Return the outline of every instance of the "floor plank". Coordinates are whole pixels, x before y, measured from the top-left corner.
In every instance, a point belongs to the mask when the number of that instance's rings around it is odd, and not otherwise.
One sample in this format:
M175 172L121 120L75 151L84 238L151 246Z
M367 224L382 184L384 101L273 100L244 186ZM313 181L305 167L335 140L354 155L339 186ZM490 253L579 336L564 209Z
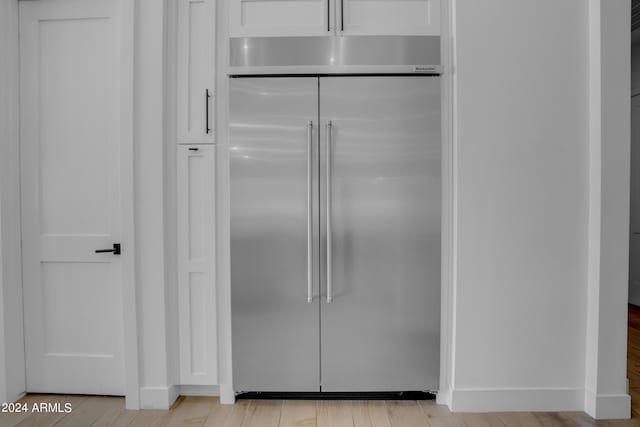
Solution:
M253 400L248 409L243 422L242 423L242 427L278 427L279 423L282 406L282 400Z
M443 405L438 405L433 401L418 401L418 404L425 415L429 424L433 427L466 427L465 419L465 415L460 413L451 413L447 407Z
M171 411L163 410L140 410L138 414L129 425L128 427L158 427L166 425L166 421Z
M317 427L353 427L353 418L351 409L352 403L351 401L328 400L326 401L317 401Z
M23 420L30 416L30 409L34 403L42 401L46 396L44 397L38 394L34 394L32 395L28 395L18 400L17 404L18 403L27 405L27 409L23 412L22 410L19 412L8 412L0 414L0 421L2 421L1 425L11 426L15 426Z
M250 400L239 400L233 405L233 409L226 423L225 427L241 427L252 401Z
M471 425L479 427L507 427L496 414L488 413L463 413L463 419L466 425Z
M206 421L204 425L206 427L217 427L226 426L229 420L234 409L234 405L224 405L220 404L219 399L215 398L214 404L212 406Z
M372 424L367 405L367 401L361 400L355 400L351 402L351 411L353 423L354 427L370 427Z
M526 412L500 412L502 413L495 413L505 426L522 427L542 427L533 414Z
M64 416L61 420L56 423L56 426L61 427L91 426L103 416L112 412L120 410L123 406L123 402L121 397L99 397L91 396L82 401L80 405L74 406L72 412Z
M371 427L391 427L390 421L386 404L384 401L376 400L367 402L367 409L371 423Z
M280 420L279 427L315 427L317 424L317 404L315 401L305 400L292 400L283 405Z
M112 419L100 419L91 427L128 427L138 415L139 411L124 409L116 413L116 416Z
M431 426L427 418L416 401L407 401L400 400L396 401L386 401L390 422L392 427L410 427Z
M30 416L26 418L21 422L17 424L17 426L44 427L52 426L78 410L89 397L85 396L69 395L39 395L41 396L35 403L45 403L58 404L62 409L66 403L71 403L72 413L60 412L31 412ZM101 406L101 400L98 403L98 411ZM96 399L107 399L105 398L94 398Z
M202 426L204 425L215 402L215 399L211 397L186 397L171 413L171 415L167 423L167 427L173 427L189 425L190 426Z

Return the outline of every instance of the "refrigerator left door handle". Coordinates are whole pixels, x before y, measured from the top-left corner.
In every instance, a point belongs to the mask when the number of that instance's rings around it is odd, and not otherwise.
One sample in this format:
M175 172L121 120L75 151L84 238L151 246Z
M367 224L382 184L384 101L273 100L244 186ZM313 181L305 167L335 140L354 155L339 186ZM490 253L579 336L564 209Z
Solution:
M313 303L313 273L312 269L313 263L313 235L312 202L312 165L313 131L313 121L309 120L307 124L307 303Z

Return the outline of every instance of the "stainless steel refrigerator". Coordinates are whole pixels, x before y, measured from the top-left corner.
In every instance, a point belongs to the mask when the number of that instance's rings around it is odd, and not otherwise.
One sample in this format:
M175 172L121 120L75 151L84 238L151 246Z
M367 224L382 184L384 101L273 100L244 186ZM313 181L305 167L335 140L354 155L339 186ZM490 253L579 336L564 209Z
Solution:
M441 193L440 78L424 76L331 76L323 77L243 77L230 79L231 264L233 386L236 391L309 392L340 392L437 390L439 385L440 324Z

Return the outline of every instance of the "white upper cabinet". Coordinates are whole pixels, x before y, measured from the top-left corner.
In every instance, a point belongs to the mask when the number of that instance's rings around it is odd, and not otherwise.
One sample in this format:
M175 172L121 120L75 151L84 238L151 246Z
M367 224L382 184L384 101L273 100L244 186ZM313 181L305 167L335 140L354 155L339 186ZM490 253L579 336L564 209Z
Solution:
M234 37L255 36L301 36L324 35L440 35L440 0L230 0L230 35Z
M440 0L335 0L336 6L336 30L338 34L351 35L440 35Z
M179 0L178 7L177 51L177 139L179 144L201 144L214 143L214 122L215 114L214 110L215 60L215 0Z
M334 20L332 15L335 11L330 4L335 0L230 0L230 33L231 37L252 36L301 36L324 35L329 34L330 26Z

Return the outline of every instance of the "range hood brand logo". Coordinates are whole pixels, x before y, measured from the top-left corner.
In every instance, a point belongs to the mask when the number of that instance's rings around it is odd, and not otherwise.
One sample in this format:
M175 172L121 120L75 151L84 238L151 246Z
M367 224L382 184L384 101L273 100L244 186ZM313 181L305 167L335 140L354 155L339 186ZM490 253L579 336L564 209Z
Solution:
M436 67L432 66L420 65L414 65L413 70L415 72L425 72L432 73L437 72L437 71Z

